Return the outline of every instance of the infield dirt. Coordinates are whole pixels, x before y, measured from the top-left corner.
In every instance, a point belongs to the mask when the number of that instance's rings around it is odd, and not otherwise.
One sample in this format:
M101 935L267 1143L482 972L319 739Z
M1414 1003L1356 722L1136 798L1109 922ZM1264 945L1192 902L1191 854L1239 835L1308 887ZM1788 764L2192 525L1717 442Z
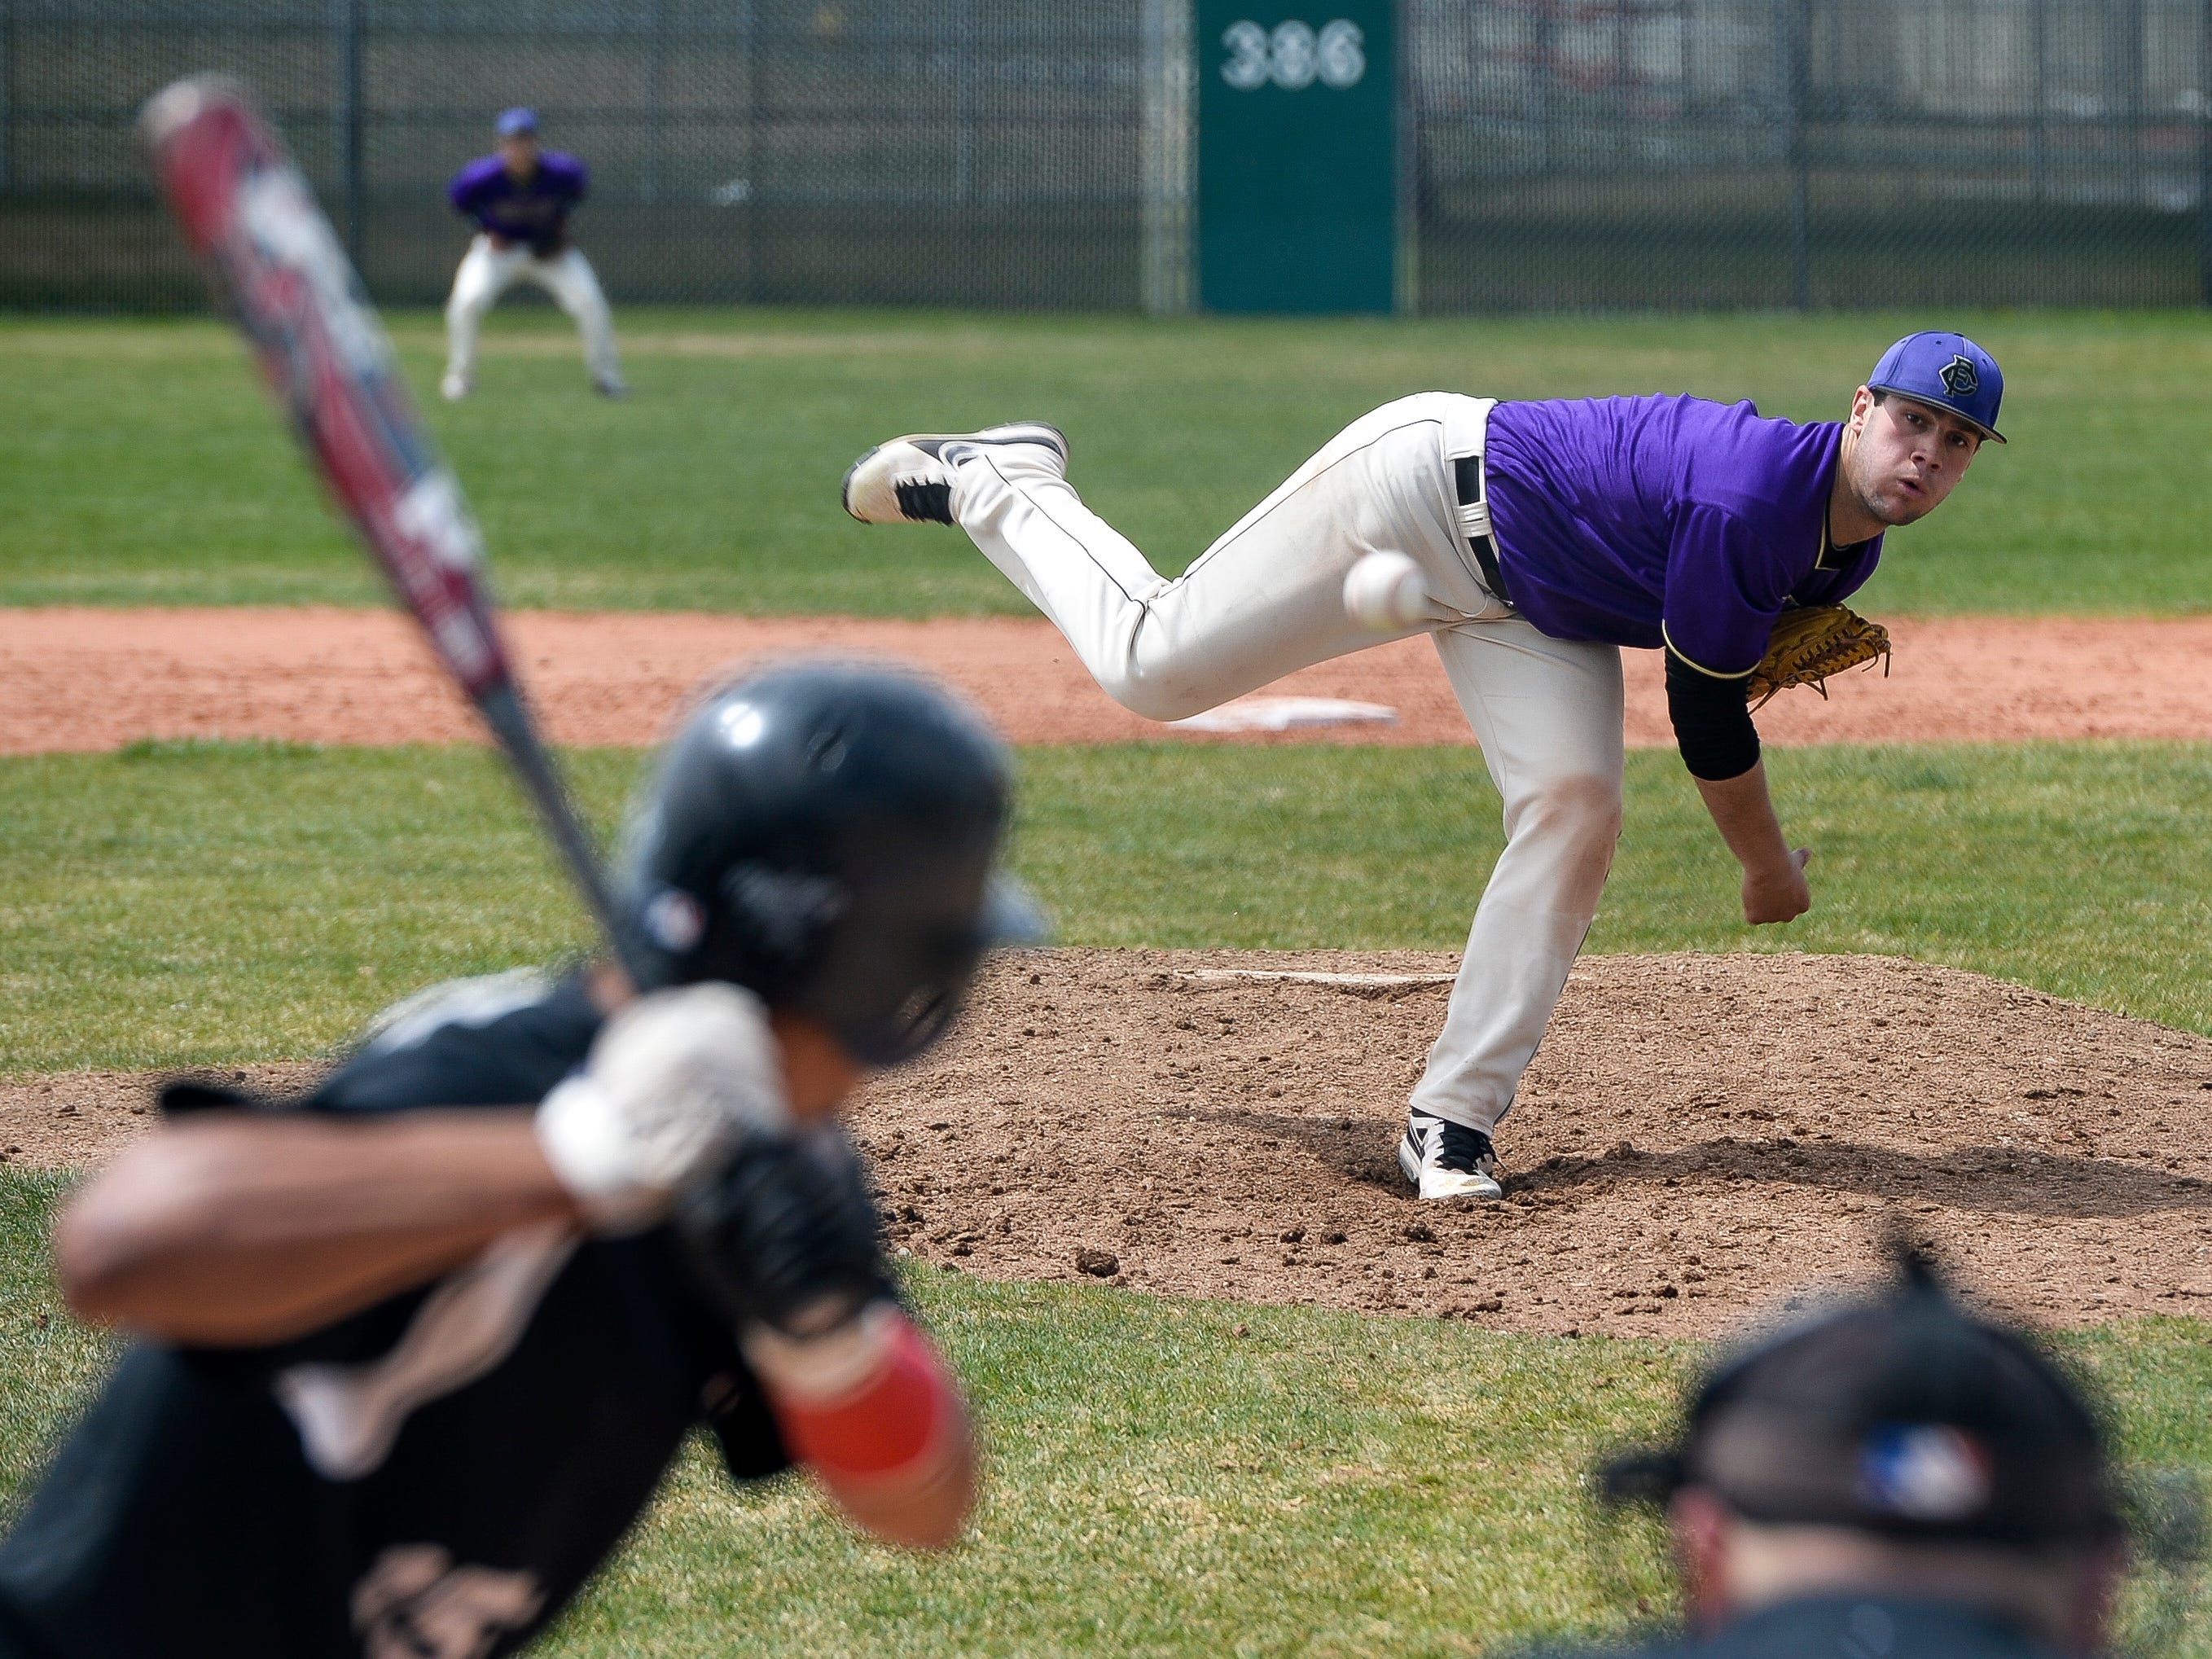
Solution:
M108 750L142 738L260 738L344 745L481 740L481 728L401 616L378 611L240 607L191 610L0 609L0 754ZM931 667L975 699L1017 744L1224 740L1175 732L1121 709L1100 691L1048 622L1019 617L893 622L832 617L756 619L702 613L518 613L510 626L520 671L556 742L638 746L658 739L684 697L706 678L738 660L809 649L887 655ZM2212 738L2212 619L1958 618L1889 621L1897 646L1891 675L1857 670L1832 682L1832 699L1793 690L1759 713L1761 736L1771 745L2108 738ZM1293 674L1265 693L1349 699L1394 708L1395 724L1346 726L1240 741L1466 744L1473 739L1427 641L1416 637L1380 646ZM1626 652L1626 738L1632 747L1672 744L1656 652Z
M1499 1142L1509 1188L1503 1204L1418 1203L1395 1170L1406 1090L1441 1018L1455 958L1442 953L1055 951L1011 956L990 973L959 1033L926 1063L873 1085L857 1121L884 1195L895 1247L940 1267L1000 1278L1105 1280L1155 1292L1326 1305L1558 1334L1714 1335L1822 1280L1870 1269L1892 1229L1931 1243L1987 1301L2035 1322L2070 1325L2130 1314L2212 1312L2212 1159L2197 1129L2212 1102L2212 1042L1967 973L1888 957L1764 955L1593 957L1582 961ZM147 1128L148 1077L90 1073L0 1087L0 1159L16 1166L98 1164ZM222 1074L268 1091L303 1083L314 1068L293 1065Z

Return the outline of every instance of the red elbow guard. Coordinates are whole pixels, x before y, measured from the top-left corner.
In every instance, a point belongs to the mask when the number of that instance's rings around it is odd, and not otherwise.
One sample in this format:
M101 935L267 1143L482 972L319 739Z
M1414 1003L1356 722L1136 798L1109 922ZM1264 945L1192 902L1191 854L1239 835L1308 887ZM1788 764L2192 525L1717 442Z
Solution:
M934 1468L937 1454L964 1417L957 1384L928 1339L897 1309L886 1303L871 1307L844 1330L804 1344L757 1333L746 1348L765 1386L790 1453L825 1477L880 1481Z

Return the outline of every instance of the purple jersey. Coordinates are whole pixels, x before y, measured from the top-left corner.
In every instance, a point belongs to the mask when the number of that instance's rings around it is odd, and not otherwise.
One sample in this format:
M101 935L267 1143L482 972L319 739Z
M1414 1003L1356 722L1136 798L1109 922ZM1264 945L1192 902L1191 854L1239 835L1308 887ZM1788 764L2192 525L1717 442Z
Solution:
M1516 607L1540 630L1559 638L1652 647L1666 644L1696 667L1726 677L1747 672L1765 653L1774 617L1790 605L1835 603L1861 587L1878 562L1881 538L1838 550L1828 544L1827 513L1841 427L1761 418L1749 402L1729 406L1686 396L1643 396L1592 400L1500 402L1490 415L1484 466L1498 558Z
M566 216L586 195L588 177L584 165L574 157L557 151L544 151L532 177L525 183L514 179L497 155L474 160L456 174L447 189L453 208L483 232L527 246L539 256L556 252L564 244Z

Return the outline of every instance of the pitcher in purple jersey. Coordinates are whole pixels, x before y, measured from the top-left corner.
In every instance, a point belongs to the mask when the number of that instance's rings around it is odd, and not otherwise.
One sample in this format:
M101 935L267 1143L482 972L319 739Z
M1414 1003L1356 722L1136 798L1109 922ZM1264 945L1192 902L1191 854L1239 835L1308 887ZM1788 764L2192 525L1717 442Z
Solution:
M587 169L574 156L541 149L535 112L517 106L497 118L497 153L470 162L450 181L447 195L455 210L477 229L456 276L447 310L450 357L440 388L448 400L459 401L471 390L477 332L483 318L501 294L519 281L530 281L547 291L579 325L592 386L603 397L625 396L608 306L590 263L568 239L567 219L588 191Z
M1054 427L1033 423L892 440L861 456L844 481L844 506L861 521L956 524L1062 631L1105 691L1134 712L1164 721L1193 714L1319 661L1416 632L1431 635L1504 801L1506 839L1478 908L1445 1022L1412 1097L1400 1164L1423 1198L1500 1197L1492 1141L1595 915L1621 823L1623 645L1665 649L1670 709L1684 758L1724 840L1742 865L1743 914L1752 924L1787 922L1809 908L1805 851L1787 845L1771 805L1744 684L1785 608L1840 601L1872 574L1887 528L1913 522L1942 502L1996 429L2002 375L1987 352L1959 334L1927 332L1896 343L1855 393L1844 421L1802 425L1686 396L1512 402L1431 392L1394 402L1352 423L1172 581L1082 502L1066 480L1067 442Z

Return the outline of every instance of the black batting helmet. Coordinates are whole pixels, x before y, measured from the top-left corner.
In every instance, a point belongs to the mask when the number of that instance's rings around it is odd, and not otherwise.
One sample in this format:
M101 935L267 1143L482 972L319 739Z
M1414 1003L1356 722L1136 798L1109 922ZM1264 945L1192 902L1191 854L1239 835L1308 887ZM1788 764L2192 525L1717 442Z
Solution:
M975 714L915 673L836 661L803 660L754 671L714 691L684 720L632 807L614 879L631 961L646 989L702 980L725 980L819 1022L859 1060L882 1066L913 1057L950 1026L982 956L996 944L1037 942L1042 930L1033 904L994 865L1009 814L1011 784L1006 750Z

